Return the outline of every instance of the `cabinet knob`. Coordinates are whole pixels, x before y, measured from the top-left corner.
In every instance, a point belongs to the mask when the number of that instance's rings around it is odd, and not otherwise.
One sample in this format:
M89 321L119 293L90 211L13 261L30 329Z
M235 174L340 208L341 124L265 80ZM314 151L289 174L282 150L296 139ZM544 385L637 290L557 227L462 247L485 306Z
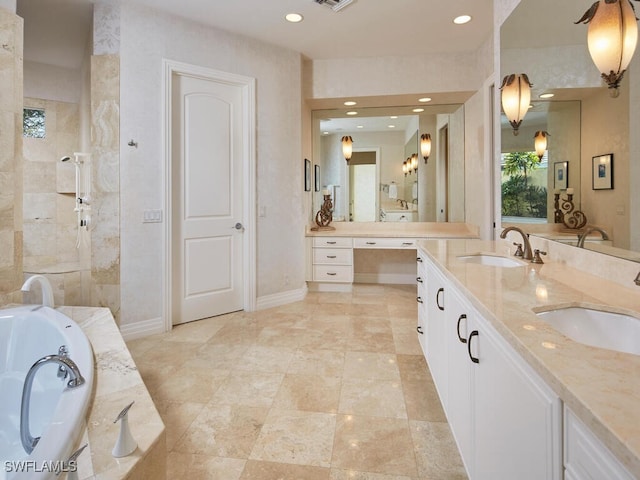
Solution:
M417 328L416 329L419 334L423 335L424 333L421 326L417 326Z
M338 274L334 272L327 272L327 275L330 276L335 276Z
M417 257L416 261L420 263L424 262L423 261L421 257Z
M334 255L327 255L326 258L331 259L335 259L338 257Z
M422 304L423 303L424 303L421 297L418 296L416 299L417 302Z
M416 280L418 283L423 283L423 281L421 277L417 277Z

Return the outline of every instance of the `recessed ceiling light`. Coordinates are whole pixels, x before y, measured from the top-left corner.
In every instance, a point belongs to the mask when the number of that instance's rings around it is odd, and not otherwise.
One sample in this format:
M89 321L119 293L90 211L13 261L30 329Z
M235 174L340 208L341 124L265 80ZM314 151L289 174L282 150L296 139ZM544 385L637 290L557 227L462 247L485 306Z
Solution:
M422 108L415 108L412 110L415 114L416 113L424 112L424 109Z
M351 116L356 115L359 113L356 111L350 111L346 113L346 114Z
M539 98L545 99L554 97L554 94L552 93L545 93L540 95L539 94Z
M454 18L453 22L458 25L466 24L467 23L471 21L472 17L468 15L461 15L455 18Z
M353 101L345 101L344 104L346 106L352 106L356 105L357 102Z
M392 128L390 129L395 128L396 128L396 126L391 124L392 125L388 125L388 128Z
M417 101L424 103L432 101L432 98L428 97L422 97L424 98L421 98Z
M304 17L300 14L296 13L290 13L285 16L285 19L289 22L294 23L298 23L302 21Z
M363 125L358 125L357 128L360 129L364 128Z
M324 135L329 135L329 132L328 131L324 131L323 134Z
M390 119L396 119L399 117L395 115L392 116L390 116Z

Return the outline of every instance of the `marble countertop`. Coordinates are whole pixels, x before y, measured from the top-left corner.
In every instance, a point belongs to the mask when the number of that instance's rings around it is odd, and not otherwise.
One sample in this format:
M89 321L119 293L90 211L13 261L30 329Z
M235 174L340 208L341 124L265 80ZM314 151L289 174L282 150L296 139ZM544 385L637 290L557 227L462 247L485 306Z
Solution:
M457 260L456 256L472 253L490 253L509 256L510 243L502 241L460 240L422 240L417 246L441 268L448 279L465 292L472 304L537 372L560 397L636 477L640 478L640 356L591 347L576 342L562 335L536 316L533 309L562 305L602 306L610 310L640 316L640 288L634 286L626 287L571 267L562 262L547 261L542 265L528 264L522 267L504 268L465 263Z
M477 227L464 223L426 222L334 222L330 225L336 230L311 231L312 226L307 226L306 236L383 237L396 238L478 238L479 232Z
M104 478L112 479L165 478L166 460L165 427L136 367L109 309L88 307L58 307L60 311L78 323L87 336L93 348L95 363L93 400L87 418L87 426L77 446L89 444L78 460L78 478L83 479ZM128 420L132 435L139 445L131 455L115 459L111 453L119 432L119 424L113 423L119 412L132 401L136 401L129 412Z

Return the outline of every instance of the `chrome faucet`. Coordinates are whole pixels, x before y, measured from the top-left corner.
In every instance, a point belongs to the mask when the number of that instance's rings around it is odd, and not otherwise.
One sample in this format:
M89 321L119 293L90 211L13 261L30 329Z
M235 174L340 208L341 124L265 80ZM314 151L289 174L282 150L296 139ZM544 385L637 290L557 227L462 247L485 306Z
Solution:
M400 207L406 209L408 209L408 204L405 200L401 199L396 200L400 203Z
M65 368L71 378L67 383L68 388L75 388L84 384L85 380L81 374L77 365L69 357L58 355L49 355L41 358L33 364L26 376L23 388L20 417L20 433L22 445L27 454L31 454L41 437L34 438L31 434L29 428L29 410L32 387L35 375L41 366L51 363L56 363L60 366Z
M522 258L526 260L532 260L533 258L531 246L529 240L528 234L526 234L523 230L518 227L513 226L509 226L504 229L500 234L500 238L505 239L508 232L513 231L520 233L523 239L524 246L524 250Z
M32 285L36 280L40 284L42 292L42 305L49 307L54 308L54 300L52 287L50 283L47 278L40 274L36 274L28 278L21 287L21 291L26 292L30 292Z
M602 236L602 240L609 240L608 234L601 228L596 226L588 226L582 234L580 234L578 238L577 247L584 248L585 238L591 233L595 231L599 232Z

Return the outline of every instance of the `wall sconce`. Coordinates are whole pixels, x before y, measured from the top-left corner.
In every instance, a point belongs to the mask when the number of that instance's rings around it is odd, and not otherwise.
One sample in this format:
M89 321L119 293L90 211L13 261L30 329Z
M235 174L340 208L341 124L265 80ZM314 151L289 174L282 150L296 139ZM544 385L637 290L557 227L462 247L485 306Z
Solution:
M353 151L353 141L351 136L343 136L341 141L342 143L342 149L344 157L347 162L351 159Z
M403 162L402 163L402 174L403 172L405 177L406 177L408 172L408 174L411 174L411 160L412 159L408 158Z
M431 135L427 133L421 135L420 145L421 153L426 164L429 157L431 153Z
M418 165L418 157L417 152L410 157L411 167L414 171L415 172L417 173Z
M514 136L519 134L519 127L530 105L530 90L532 85L525 73L520 74L512 74L504 77L501 87L501 99L502 107L513 129Z
M547 148L548 143L547 138L551 135L545 131L536 131L534 138L535 151L539 159L542 160L543 157Z
M600 0L593 4L590 8L576 24L580 23L589 24L587 38L589 52L595 64L608 86L610 94L614 98L619 95L619 85L635 51L638 33L637 21L633 7L629 0Z

